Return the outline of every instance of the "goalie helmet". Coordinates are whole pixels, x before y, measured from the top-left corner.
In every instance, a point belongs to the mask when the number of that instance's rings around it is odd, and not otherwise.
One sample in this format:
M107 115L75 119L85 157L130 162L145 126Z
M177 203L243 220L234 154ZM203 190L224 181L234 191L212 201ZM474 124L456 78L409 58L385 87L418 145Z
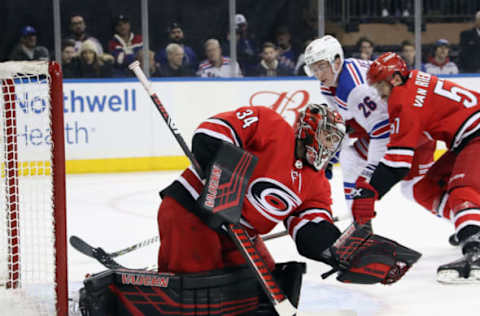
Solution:
M399 73L403 79L407 77L409 73L408 68L405 62L398 54L391 52L387 52L379 56L371 65L367 73L367 79L369 84L372 85L378 82L383 81L390 81L395 73Z
M306 74L311 77L315 76L310 67L313 64L319 61L324 60L329 62L335 75L335 81L340 71L341 70L335 71L334 64L336 58L339 57L341 62L341 66L343 65L344 57L343 49L341 45L338 40L334 37L330 35L326 35L322 37L313 41L306 47L305 52L305 64L304 69Z
M296 123L296 154L297 158L307 162L310 165L317 170L324 169L330 160L340 148L341 143L344 137L346 129L344 121L338 112L328 108L326 104L309 104L304 111L301 111Z

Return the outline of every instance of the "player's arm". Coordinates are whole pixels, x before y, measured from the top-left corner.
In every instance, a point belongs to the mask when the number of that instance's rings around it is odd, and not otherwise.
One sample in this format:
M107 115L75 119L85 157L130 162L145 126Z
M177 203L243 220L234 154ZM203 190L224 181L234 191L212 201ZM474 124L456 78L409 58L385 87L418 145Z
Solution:
M390 124L387 111L387 105L378 96L376 91L372 88L366 85L361 85L352 89L347 101L350 110L355 121L367 133L369 140L367 159L367 164L360 174L362 178L368 181L371 177L375 169L384 155L389 141L390 128Z
M418 117L421 114L413 111L411 105L394 104L390 106L390 140L384 155L369 182L378 194L379 199L385 195L394 185L406 177L412 167L416 148L420 138L423 134Z
M402 107L399 103L398 105L390 105L390 118L391 126L390 141L384 156L375 170L369 182L365 181L358 181L356 184L355 195L352 208L352 212L355 219L360 224L365 223L375 216L374 207L374 202L384 196L393 186L404 178L408 173L412 166L416 145L421 134L420 119L412 119L419 115L410 110L409 106Z
M241 216L244 195L249 178L253 172L257 159L247 151L244 145L255 137L259 118L257 109L250 107L246 107L229 112L219 114L205 121L196 129L192 142L192 150L205 175L205 181L202 192L196 201L195 214L206 224L211 228L218 231L222 231L222 227L225 223L232 224L238 224ZM229 194L241 197L240 198L232 200L229 207L225 207L218 192L224 184L231 182L233 176L236 180L237 186ZM242 164L243 173L239 174L238 164Z
M192 151L204 172L216 155L221 146L225 142L244 149L245 145L256 135L257 127L259 120L259 115L258 110L253 107L243 107L233 111L221 113L202 122L195 131L192 141Z
M334 243L341 234L339 230L333 223L331 212L325 205L318 204L316 205L302 205L302 209L292 214L285 220L285 224L296 245L299 254L310 259L320 261L324 261L324 257L322 253Z
M322 252L333 244L333 243L340 235L340 231L333 223L333 219L331 209L332 200L331 199L331 190L329 182L325 177L319 175L311 180L314 182L307 185L311 188L310 198L305 199L301 206L287 217L284 221L285 226L295 243L298 251L301 255L314 260L322 261L323 257Z

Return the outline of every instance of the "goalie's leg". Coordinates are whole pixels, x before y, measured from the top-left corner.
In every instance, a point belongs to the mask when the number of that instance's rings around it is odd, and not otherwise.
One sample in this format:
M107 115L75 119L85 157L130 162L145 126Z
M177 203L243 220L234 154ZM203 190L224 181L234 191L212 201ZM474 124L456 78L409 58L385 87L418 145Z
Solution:
M127 269L108 270L88 277L84 282L85 287L80 290L80 305L83 315L97 316L110 315L125 316L142 315L146 316L161 315L217 315L270 316L276 314L274 308L261 289L252 271L244 267L229 268L202 273L184 274L160 273L151 271ZM273 274L284 290L292 303L296 306L298 302L305 265L297 262L290 262L277 264Z
M245 264L244 258L227 235L218 233L207 226L196 215L189 211L173 198L169 196L165 196L159 209L158 214L158 224L161 241L158 260L159 272L190 273L203 272L220 269L231 266L236 266ZM257 238L255 244L258 252L262 257L269 269L274 269L274 262L264 244Z

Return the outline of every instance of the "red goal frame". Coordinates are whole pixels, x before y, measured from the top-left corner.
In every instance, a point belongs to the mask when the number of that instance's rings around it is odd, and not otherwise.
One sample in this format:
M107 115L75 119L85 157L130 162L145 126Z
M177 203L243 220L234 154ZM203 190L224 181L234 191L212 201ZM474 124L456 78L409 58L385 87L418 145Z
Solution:
M54 227L55 233L55 271L56 309L57 315L68 315L67 243L66 228L65 155L63 107L63 93L62 72L59 64L51 61L48 66L48 72L50 79L49 93L50 97L50 125L52 144L52 167L53 209L55 221ZM5 127L7 131L5 137L7 141L5 171L5 182L10 210L9 220L10 224L9 230L10 250L8 272L10 281L6 284L7 288L19 288L21 278L19 261L21 257L20 248L21 238L19 229L18 214L22 211L18 206L18 159L16 107L14 79L2 79L2 87L6 117Z

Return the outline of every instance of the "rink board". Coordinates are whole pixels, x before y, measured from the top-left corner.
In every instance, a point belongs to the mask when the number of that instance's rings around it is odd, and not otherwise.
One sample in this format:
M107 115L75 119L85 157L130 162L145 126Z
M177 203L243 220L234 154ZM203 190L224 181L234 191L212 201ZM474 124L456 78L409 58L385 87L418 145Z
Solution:
M182 169L189 163L144 90L135 79L73 80L64 81L64 101L65 133L67 168L67 173L115 172ZM322 102L318 81L295 77L283 78L237 79L179 79L173 80L153 79L153 88L169 112L185 141L190 146L192 133L201 121L217 113L231 110L241 106L266 106L274 108L290 123L294 121L298 112L310 102ZM25 146L42 146L46 140L41 137L45 132L32 125L26 124L19 127L21 139ZM463 75L448 78L470 88L480 90L480 76L469 76ZM28 102L23 102L24 106L28 106Z

